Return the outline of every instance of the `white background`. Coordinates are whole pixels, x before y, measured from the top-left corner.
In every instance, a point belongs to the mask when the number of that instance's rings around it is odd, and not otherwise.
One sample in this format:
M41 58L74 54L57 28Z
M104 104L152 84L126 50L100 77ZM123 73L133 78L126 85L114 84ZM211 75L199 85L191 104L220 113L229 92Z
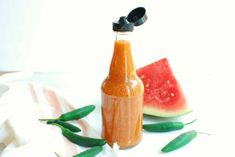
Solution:
M77 80L77 86L81 89L89 89L82 94L89 94L90 90L98 91L101 82L107 73L113 50L113 45L114 35L112 32L112 22L118 20L119 16L123 15L127 15L130 10L138 6L145 6L149 20L145 24L135 29L132 47L135 63L137 67L150 63L164 57L168 58L175 74L182 86L189 101L197 112L201 123L200 129L214 133L215 135L211 137L214 141L204 147L207 154L211 153L217 155L218 153L231 155L231 143L234 139L234 122L230 121L234 118L234 92L235 86L234 82L235 76L234 68L235 38L235 2L232 0L160 0L130 1L122 0L116 1L106 0L95 1L87 0L85 1L73 0L0 0L0 71L22 70L37 71L68 71L73 73L74 80ZM203 155L199 148L193 151L193 155ZM205 148L208 147L209 151Z

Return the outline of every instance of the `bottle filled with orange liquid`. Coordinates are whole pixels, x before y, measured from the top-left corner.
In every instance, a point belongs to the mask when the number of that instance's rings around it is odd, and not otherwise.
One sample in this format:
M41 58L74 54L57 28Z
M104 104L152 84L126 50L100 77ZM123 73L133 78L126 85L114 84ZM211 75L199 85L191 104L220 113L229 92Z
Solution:
M142 137L142 121L143 115L142 111L143 105L143 92L144 90L143 85L140 79L137 75L132 56L130 35L136 25L137 26L143 24L147 18L145 14L145 9L141 7L135 9L126 17L124 16L120 17L119 21L113 23L113 29L115 33L114 51L110 67L109 74L103 82L101 87L102 95L102 135L106 140L108 144L112 146L116 143L121 149L129 148L137 144L141 141Z

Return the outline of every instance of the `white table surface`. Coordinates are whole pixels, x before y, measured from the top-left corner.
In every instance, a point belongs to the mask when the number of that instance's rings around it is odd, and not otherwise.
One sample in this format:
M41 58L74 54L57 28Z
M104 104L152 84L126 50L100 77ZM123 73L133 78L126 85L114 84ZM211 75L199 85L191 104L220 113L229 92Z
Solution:
M144 123L151 122L157 122L169 120L179 120L185 122L187 122L196 118L198 120L193 124L186 127L183 130L169 133L148 133L144 131L142 142L134 148L126 150L122 150L120 153L120 157L141 157L147 153L149 157L160 156L172 156L176 157L197 156L210 156L214 155L231 156L232 152L232 143L234 139L234 129L233 124L231 121L234 117L233 108L229 108L233 101L231 92L230 94L227 90L225 95L221 95L221 90L225 89L222 86L226 86L230 82L226 82L222 85L215 83L218 78L214 80L212 79L206 79L198 84L198 88L191 89L191 91L186 94L189 102L194 112L179 118L171 118L167 119L144 116ZM41 83L49 86L63 94L69 101L79 104L86 104L91 103L100 104L100 82L97 82L96 79L92 78L93 82L87 84L83 83L91 79L86 79L78 74L72 73L23 73L23 75L19 74L13 77L18 78L17 82L22 82L30 80L36 83ZM211 133L211 136L203 135L199 135L195 140L185 147L177 151L167 154L161 154L159 150L163 146L169 141L181 133L190 129L194 129L199 131ZM12 77L6 77L1 76L1 81L11 83L7 80L13 81ZM101 122L98 122L92 125L101 126ZM229 90L229 85L225 88ZM201 81L200 77L198 80Z

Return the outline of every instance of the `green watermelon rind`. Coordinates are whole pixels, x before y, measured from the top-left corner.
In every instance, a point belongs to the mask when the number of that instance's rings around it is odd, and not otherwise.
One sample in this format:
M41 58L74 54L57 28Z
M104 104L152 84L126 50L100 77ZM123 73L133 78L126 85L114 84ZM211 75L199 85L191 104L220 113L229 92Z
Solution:
M191 112L192 112L192 109L187 107L188 108L186 108L176 111L161 110L159 109L156 110L156 108L148 106L144 106L143 111L144 114L149 115L160 117L175 117L182 116Z

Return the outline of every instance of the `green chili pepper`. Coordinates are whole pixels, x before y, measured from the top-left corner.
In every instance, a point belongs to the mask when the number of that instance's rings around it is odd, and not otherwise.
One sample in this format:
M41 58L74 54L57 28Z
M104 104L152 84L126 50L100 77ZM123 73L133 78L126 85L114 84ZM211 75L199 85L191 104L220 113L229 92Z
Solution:
M66 128L73 132L79 132L82 130L79 128L78 127L66 122L58 120L55 120L51 119L53 120L49 120L48 119L47 124L52 124L53 125L54 124L58 124L64 127L65 128Z
M173 151L182 147L187 144L191 141L197 136L197 132L195 130L191 130L191 131L186 132L178 136L167 144L167 145L162 148L161 151L165 153Z
M73 111L62 114L58 119L62 121L64 121L75 120L80 119L86 116L92 112L95 108L95 105L90 105L74 110Z
M76 144L82 146L89 147L98 146L102 146L106 144L106 141L103 139L99 139L88 137L81 136L77 134L74 133L68 129L64 128L65 127L58 125L60 124L54 124L57 126L61 128L62 132L62 133L67 139Z
M56 120L64 121L77 120L82 118L86 116L92 112L95 108L95 105L87 105L89 106L85 106L81 108L76 109L72 111L65 113L61 115L57 118L51 119L38 119L41 121Z
M150 132L167 132L176 130L180 130L180 129L184 128L184 126L192 123L196 121L196 119L190 122L185 124L181 122L164 122L160 123L146 124L143 125L143 129Z
M100 146L96 146L94 147L93 147L76 155L72 156L75 157L94 157L104 149Z

